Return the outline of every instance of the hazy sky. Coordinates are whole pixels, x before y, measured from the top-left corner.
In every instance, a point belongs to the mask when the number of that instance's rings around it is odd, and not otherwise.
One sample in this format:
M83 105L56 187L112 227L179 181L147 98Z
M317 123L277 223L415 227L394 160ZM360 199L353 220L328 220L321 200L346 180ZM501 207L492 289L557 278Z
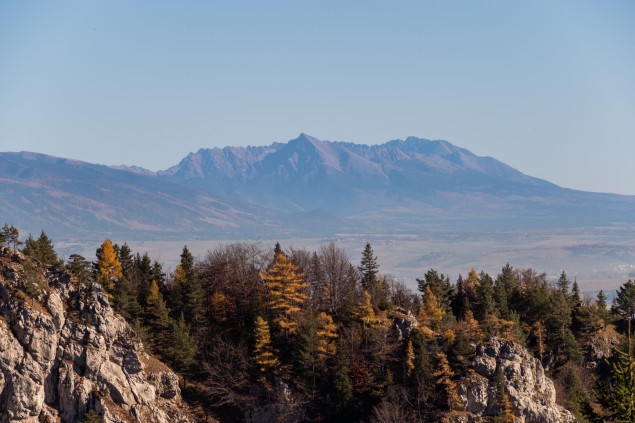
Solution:
M0 1L0 151L28 150L106 164L135 164L155 170L167 168L198 148L231 145L263 145L295 138L301 131L323 139L372 144L412 135L447 140L481 155L490 155L526 173L577 189L635 194L635 1L629 1L359 1L259 1L255 2L89 0L70 2Z

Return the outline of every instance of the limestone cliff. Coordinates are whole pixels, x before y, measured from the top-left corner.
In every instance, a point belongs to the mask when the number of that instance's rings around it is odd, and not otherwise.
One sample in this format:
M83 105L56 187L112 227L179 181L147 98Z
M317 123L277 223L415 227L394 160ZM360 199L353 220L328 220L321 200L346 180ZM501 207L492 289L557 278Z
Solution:
M0 346L0 422L80 422L87 413L97 415L107 422L187 422L187 410L181 399L177 376L168 368L145 352L141 341L124 319L113 312L106 294L99 284L77 285L64 271L25 273L25 266L33 269L28 258L13 254L7 249L0 249ZM36 289L28 288L35 283Z
M493 415L496 409L497 393L499 388L496 376L498 372L502 373L505 388L513 409L517 423L560 423L575 422L574 416L568 411L556 404L556 392L553 381L548 378L540 361L535 358L522 346L511 341L499 338L493 338L476 348L476 358L472 362L470 375L462 380L459 384L459 394L466 410L470 415L469 421L481 421L480 417Z

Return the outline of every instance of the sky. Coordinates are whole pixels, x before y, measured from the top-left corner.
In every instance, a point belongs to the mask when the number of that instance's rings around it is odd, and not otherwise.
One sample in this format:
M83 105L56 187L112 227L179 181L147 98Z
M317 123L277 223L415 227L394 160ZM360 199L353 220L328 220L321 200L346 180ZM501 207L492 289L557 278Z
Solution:
M32 151L109 165L138 165L152 170L167 169L198 148L268 144L287 141L304 132L321 139L375 144L409 136L447 140L480 155L494 157L523 172L570 188L635 195L635 2L631 1L387 1L194 1L64 0L54 2L0 1L0 151Z

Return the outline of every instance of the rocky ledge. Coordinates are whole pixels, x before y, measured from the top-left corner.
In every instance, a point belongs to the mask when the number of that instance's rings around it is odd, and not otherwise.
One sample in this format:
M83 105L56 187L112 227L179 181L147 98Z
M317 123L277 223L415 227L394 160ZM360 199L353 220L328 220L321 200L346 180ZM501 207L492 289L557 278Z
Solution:
M497 393L500 389L497 375L502 374L502 378L517 423L561 423L576 422L575 417L567 410L556 404L556 392L553 381L547 377L541 363L532 354L519 344L502 338L493 338L476 348L476 357L472 363L470 375L459 383L459 394L466 410L470 415L468 421L484 421L482 417L495 415L497 408Z
M123 318L113 312L107 295L99 284L76 285L66 272L41 273L41 290L33 297L26 294L23 268L26 258L20 255L11 255L4 251L0 256L0 422L78 422L90 415L107 422L187 422L187 408L181 401L178 378L168 367L145 352L141 341Z

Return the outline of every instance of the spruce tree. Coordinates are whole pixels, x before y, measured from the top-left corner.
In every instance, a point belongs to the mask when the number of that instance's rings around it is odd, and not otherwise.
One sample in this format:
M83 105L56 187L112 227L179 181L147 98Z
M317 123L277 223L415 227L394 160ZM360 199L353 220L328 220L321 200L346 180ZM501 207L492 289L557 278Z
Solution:
M196 361L197 347L196 343L190 332L190 326L186 323L183 313L176 322L172 321L171 326L171 334L169 342L169 347L166 351L174 367L180 374L189 375L192 373Z
M158 284L153 280L146 297L145 320L145 326L149 328L149 340L153 351L158 352L165 348L168 341L169 333L171 322L167 307L159 290Z
M598 401L606 412L610 421L623 422L635 422L635 359L620 351L616 351L616 356L614 360L610 365L610 370L611 378L604 383L600 383L597 390L598 394Z
M363 251L360 265L358 268L361 273L361 279L362 289L372 292L377 284L378 267L377 258L374 253L370 243L367 243Z
M560 292L567 296L570 294L570 282L565 271L563 270L557 282L556 281L556 286Z
M575 306L581 303L581 300L579 286L577 282L577 279L575 279L572 285L571 298L571 302L573 306Z
M54 266L57 267L61 267L59 260L54 248L53 244L51 240L46 234L43 229L40 235L35 242L36 251L35 252L35 257L46 267Z

